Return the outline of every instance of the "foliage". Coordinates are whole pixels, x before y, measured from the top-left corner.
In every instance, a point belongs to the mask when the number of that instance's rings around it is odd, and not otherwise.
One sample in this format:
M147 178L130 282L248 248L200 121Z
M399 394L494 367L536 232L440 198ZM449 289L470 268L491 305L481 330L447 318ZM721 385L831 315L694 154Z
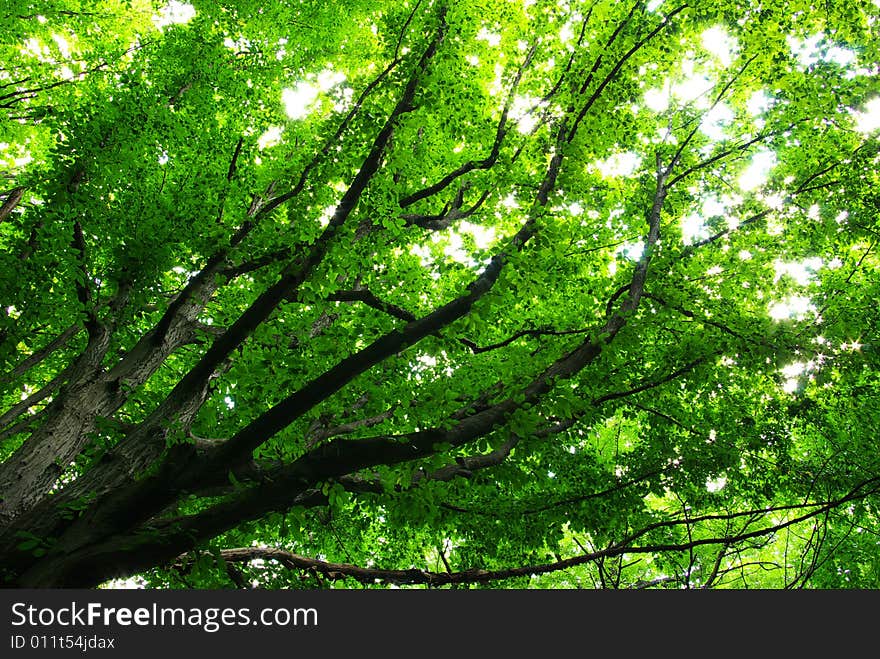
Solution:
M92 587L126 577L152 587L589 587L880 588L878 309L878 6L869 0L648 2L505 0L362 2L203 0L155 5L148 0L13 0L4 4L0 56L0 370L0 551L6 585Z

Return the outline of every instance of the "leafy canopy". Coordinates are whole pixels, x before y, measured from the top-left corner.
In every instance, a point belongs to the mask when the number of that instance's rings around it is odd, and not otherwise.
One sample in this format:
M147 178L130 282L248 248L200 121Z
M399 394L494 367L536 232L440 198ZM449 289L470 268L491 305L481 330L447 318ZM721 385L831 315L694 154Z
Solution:
M0 54L0 404L0 549L5 583L24 586L97 585L122 577L155 587L298 587L409 584L514 587L878 587L878 258L879 5L869 0L644 2L512 0L333 2L12 0L4 4Z

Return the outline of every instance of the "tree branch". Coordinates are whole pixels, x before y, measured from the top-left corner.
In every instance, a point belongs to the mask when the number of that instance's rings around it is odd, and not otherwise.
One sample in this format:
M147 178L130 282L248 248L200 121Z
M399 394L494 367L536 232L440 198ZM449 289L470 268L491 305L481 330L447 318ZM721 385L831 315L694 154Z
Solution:
M386 302L375 296L372 292L365 288L358 288L358 289L343 291L338 291L328 296L327 300L346 302L360 302L365 304L370 307L394 317L407 322L412 322L416 320L415 315L393 304Z
M458 178L476 169L490 169L496 162L500 154L501 147L508 130L507 126L509 113L523 74L530 63L538 47L534 45L526 56L524 62L519 68L507 96L496 130L496 134L489 154L485 159L469 161L445 176L436 183L409 195L398 203L402 209L442 191Z
M405 214L399 216L406 221L407 226L416 226L433 231L446 229L457 221L471 216L480 208L490 195L491 191L487 189L474 205L465 211L461 210L464 192L470 187L465 183L460 189L450 207L449 204L439 215L427 215Z
M567 142L571 142L575 136L582 120L610 82L615 79L617 75L630 58L659 33L668 26L672 18L689 6L685 4L678 7L668 14L658 26L645 37L639 41L627 51L609 72L586 102L575 120L567 137ZM582 92L587 89L584 85Z
M322 234L297 261L286 268L277 282L264 291L226 331L216 339L196 364L175 386L169 394L139 427L120 441L110 453L125 469L117 471L118 485L130 481L130 474L151 465L165 449L169 423L179 423L181 412L193 416L203 400L212 378L235 349L272 313L279 303L301 284L322 260L335 233L353 211L366 187L379 167L395 123L404 114L412 110L412 103L419 80L436 51L446 32L445 20L441 18L440 25L421 57L401 97L374 141L369 152ZM213 272L226 257L222 249L188 285L183 295L173 303L151 336L154 347L146 350L148 355L156 355L155 346L161 343L170 324L178 317L178 306L202 287L216 285ZM133 489L137 490L148 483L161 488L164 494L151 503L144 500L135 505L135 510L161 510L173 495L159 477L147 479ZM74 522L68 530L70 541L76 546L80 528L91 536L97 527L88 528L103 514L99 503L91 510L96 516ZM193 448L181 445L175 448L170 463L177 463L177 468L165 463L169 469L176 472ZM68 496L73 496L81 488L96 488L89 473L69 488ZM114 484L104 474L100 489L101 493L113 492ZM248 220L231 242L242 239L250 230L252 223ZM108 510L119 510L118 502L126 498L114 495L108 505ZM135 516L125 513L123 523L128 528L139 521ZM224 454L239 445L240 439L217 449ZM255 218L267 212L268 204L255 211ZM108 528L114 528L114 522L108 522ZM66 545L62 540L59 549Z
M23 186L19 186L6 193L6 197L0 209L0 223L2 223L12 212L20 202L23 196L25 189Z
M691 371L699 365L705 362L707 357L703 356L686 364L678 369L657 380L647 382L628 390L606 394L595 399L591 402L594 406L598 406L608 401L623 398L652 389L667 383Z
M331 579L352 578L370 586L378 583L409 584L422 584L434 586L475 583L485 583L520 577L532 577L564 570L624 554L653 554L663 552L689 552L700 546L720 545L724 548L755 538L771 535L784 529L821 515L850 501L868 496L854 492L837 500L776 507L755 511L670 520L649 525L631 534L625 539L602 550L585 553L548 563L490 570L475 568L458 572L433 572L415 569L400 570L362 567L350 564L334 563L310 558L281 549L252 547L221 550L220 554L224 561L232 563L246 563L256 559L277 561L289 569L315 571ZM686 542L639 545L633 543L653 530L678 526L691 527L696 521L734 519L756 513L764 517L773 513L808 509L807 513L752 531L744 531L737 534L690 539ZM177 558L173 566L183 566L188 560L185 555Z
M0 377L0 379L8 381L22 375L34 366L41 362L54 352L65 345L69 340L75 336L82 330L82 326L77 323L70 326L62 332L42 348L34 352L17 364L12 370Z

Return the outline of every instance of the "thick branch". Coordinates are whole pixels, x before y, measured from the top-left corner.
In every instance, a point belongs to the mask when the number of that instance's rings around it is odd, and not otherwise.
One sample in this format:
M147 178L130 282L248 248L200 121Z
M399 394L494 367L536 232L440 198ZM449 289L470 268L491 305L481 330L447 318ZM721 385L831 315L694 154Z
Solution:
M70 375L72 368L67 368L58 374L51 380L35 392L25 398L5 412L0 418L0 429L4 428L29 409L55 393L64 383Z
M79 270L75 284L78 299L86 314L85 326L90 336L94 335L98 330L98 320L95 310L92 305L92 293L89 284L89 275L86 263L86 244L81 224L78 220L74 222L72 246L76 252L79 265Z
M322 235L309 249L307 253L284 270L279 280L260 295L254 303L216 340L192 369L182 378L165 399L136 430L125 437L114 449L110 458L126 468L114 471L119 482L115 482L105 474L86 474L70 487L67 496L76 496L80 490L106 492L130 480L130 474L148 466L165 450L168 422L179 422L181 414L194 415L203 401L212 377L221 370L228 357L275 309L281 302L305 280L322 260L337 230L354 210L368 184L379 167L396 121L405 113L411 111L413 100L420 77L433 57L446 31L445 21L441 25L420 59L400 99L374 141L369 152ZM178 317L177 308L203 286L215 285L213 273L225 257L222 250L190 283L181 297L170 308L151 337L154 345L160 344L172 322ZM144 499L135 504L134 511L148 509L152 512L163 507L168 499L167 487L161 487L166 494L156 497L155 505ZM71 534L71 543L78 544L81 535L95 536L89 522L81 520L72 525L78 529ZM251 223L247 221L232 242L248 233ZM124 514L124 523L130 525L138 522L136 515ZM148 356L157 354L155 348L144 347ZM255 212L255 217L268 211L265 205ZM67 549L63 542L58 546L63 552ZM177 455L178 463L186 458ZM119 510L119 506L113 503L112 509ZM152 485L157 479L146 479ZM185 446L176 452L186 452ZM229 445L237 447L238 442Z
M329 438L352 433L359 429L372 427L377 425L390 418L391 418L397 406L393 406L388 409L374 416L362 418L357 420L327 428L319 428L310 434L306 444L310 448L322 441Z
M249 460L251 451L365 370L467 313L473 304L493 286L506 259L505 252L495 256L482 274L470 285L468 293L405 327L387 334L340 363L273 407L197 463L192 459L192 446L181 445L174 448L158 470L148 477L105 498L71 526L57 544L53 555L66 555L111 533L130 528L161 510L177 497L181 489L197 489L202 478L210 480ZM205 511L203 531L213 535L233 520L251 518L262 510L286 509L297 495L310 487L316 477L335 477L387 462L391 464L424 456L433 452L432 438L423 436L419 450L404 446L395 440L359 440L346 446L351 455L334 456L341 446L338 439L310 452L290 466L287 480L266 483L245 492L236 500ZM134 432L129 434L112 453L121 456L127 465L147 464L154 459L161 428L150 429L162 419L155 413ZM547 204L562 162L562 149L557 149L551 160L529 218L509 242L509 250L520 250L536 232L536 219ZM473 423L466 419L458 425L468 434ZM558 135L564 135L565 125L561 122ZM90 485L87 473L82 487Z
M174 415L173 411L199 391L228 356L250 336L254 330L270 316L281 302L300 286L322 261L336 232L354 210L369 182L379 167L396 121L410 109L420 77L428 65L445 33L444 23L422 56L416 69L397 104L389 116L348 189L343 196L322 235L309 248L307 253L285 268L279 280L260 295L236 321L215 341L198 362L178 383L149 421L148 427ZM141 454L137 459L138 464L146 464L156 457L156 449L148 450L145 456L137 446L144 440L136 432L132 439L125 439L123 450L132 445ZM267 213L265 205L258 213Z
M42 348L36 351L21 361L7 374L0 376L0 379L8 381L22 375L34 366L41 362L54 352L65 345L68 341L82 330L82 326L78 324L73 324L62 332Z
M8 192L5 199L0 207L0 223L2 223L12 212L21 201L25 188L21 186L19 186Z

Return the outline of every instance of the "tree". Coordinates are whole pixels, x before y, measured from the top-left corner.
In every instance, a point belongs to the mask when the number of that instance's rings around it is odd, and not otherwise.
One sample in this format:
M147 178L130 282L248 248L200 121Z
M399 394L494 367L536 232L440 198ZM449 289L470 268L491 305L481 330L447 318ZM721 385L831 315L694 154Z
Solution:
M4 179L0 217L2 379L0 545L4 584L15 586L92 586L133 575L155 587L465 585L516 587L878 587L878 561L878 281L877 5L866 0L743 2L474 1L168 3L59 0L38 8L17 0L5 9L0 78Z

